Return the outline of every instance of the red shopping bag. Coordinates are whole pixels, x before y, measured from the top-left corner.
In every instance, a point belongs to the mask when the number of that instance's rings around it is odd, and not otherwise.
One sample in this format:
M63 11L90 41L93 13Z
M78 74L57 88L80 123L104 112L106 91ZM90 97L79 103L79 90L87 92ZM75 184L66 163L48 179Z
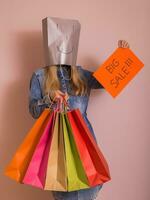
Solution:
M69 122L71 126L73 135L78 149L83 166L89 181L90 186L95 186L99 184L101 184L110 180L111 178L108 165L98 145L91 134L89 129L86 124L82 115L79 109L75 109L68 112L67 111L67 116L69 120Z

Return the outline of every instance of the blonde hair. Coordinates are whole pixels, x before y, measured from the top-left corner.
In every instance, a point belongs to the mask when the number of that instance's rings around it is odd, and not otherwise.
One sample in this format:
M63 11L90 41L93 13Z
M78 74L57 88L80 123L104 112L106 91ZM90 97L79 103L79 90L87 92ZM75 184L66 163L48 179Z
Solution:
M59 79L57 75L57 70L58 66L54 66L56 65L52 66L48 66L44 67L44 76L45 74L44 83L44 91L45 95L49 93L49 94L52 99L54 98L54 94L55 90L60 90L60 84ZM71 91L74 92L74 95L85 95L87 92L87 85L86 80L83 76L82 78L76 66L71 66L71 83L72 87Z

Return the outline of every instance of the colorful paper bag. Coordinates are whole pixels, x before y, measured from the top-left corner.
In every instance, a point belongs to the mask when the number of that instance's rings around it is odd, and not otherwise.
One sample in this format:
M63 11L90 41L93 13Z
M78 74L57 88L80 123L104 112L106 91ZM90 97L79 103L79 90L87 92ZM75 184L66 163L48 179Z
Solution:
M64 135L66 159L67 175L68 182L67 189L69 191L79 190L82 189L89 188L89 185L87 177L83 167L82 162L80 159L79 153L76 146L73 136L71 132L73 130L71 130L69 122L65 113L63 113L61 114L63 121L63 127Z
M49 119L50 114L51 114L49 109L45 109L42 113L40 117L36 120L36 122L23 141L23 142L19 147L13 157L11 161L7 166L4 172L5 172L5 175L10 177L18 182L21 182L24 176L31 159L37 144L46 126Z
M67 113L68 119L71 126L73 136L79 151L80 158L82 161L83 166L86 174L88 178L89 184L91 186L95 186L99 184L101 184L110 180L111 179L108 165L98 145L94 139L92 135L92 134L86 124L79 109L75 109Z
M46 127L36 147L33 155L26 172L22 182L25 184L26 184L41 188L44 188L45 182L45 178L47 166L48 156L48 152L46 152L46 149L47 145L50 149L50 143L52 136L52 132L54 120L54 111L50 116ZM44 161L45 159L45 163Z
M47 190L66 191L67 191L67 177L66 168L64 143L62 125L62 121L60 118L60 113L58 112L56 112L56 118L54 126L53 135L51 143L51 145L49 153L47 168L45 185L44 189Z
M44 190L59 191L67 191L69 192L89 188L105 182L111 179L107 162L106 161L86 123L79 109L67 110L65 103L60 110L59 106L53 110L46 108L37 120L14 155L12 160L5 170L6 175L21 183L27 184Z

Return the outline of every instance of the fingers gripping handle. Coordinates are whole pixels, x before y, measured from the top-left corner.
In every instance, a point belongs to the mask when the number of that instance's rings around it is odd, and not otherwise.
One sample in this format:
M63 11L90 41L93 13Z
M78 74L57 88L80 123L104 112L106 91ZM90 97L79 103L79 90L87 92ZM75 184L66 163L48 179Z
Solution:
M64 111L71 110L71 109L68 103L65 98L66 97L62 97L63 99L62 100L56 97L54 97L50 105L49 104L49 109L52 109L52 105L56 103L56 108L53 110L61 112Z

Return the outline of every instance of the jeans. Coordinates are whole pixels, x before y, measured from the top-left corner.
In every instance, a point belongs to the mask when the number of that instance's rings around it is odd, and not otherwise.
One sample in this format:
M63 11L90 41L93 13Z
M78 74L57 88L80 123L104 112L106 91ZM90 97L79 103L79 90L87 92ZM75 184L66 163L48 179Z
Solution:
M56 191L52 191L52 192L54 199L55 200L96 200L96 196L97 197L100 190L103 186L103 184L99 184L101 185L98 185L94 187L86 189L79 190L75 191L67 192Z

